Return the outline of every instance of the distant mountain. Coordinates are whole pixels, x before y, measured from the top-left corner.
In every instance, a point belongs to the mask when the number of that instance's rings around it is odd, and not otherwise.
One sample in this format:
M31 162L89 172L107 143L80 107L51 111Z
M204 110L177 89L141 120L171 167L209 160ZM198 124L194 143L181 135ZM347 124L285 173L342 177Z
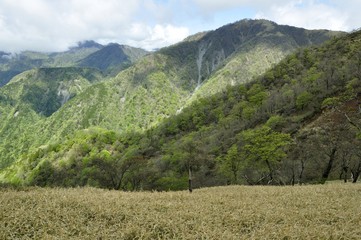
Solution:
M0 87L6 84L11 78L20 73L34 68L57 67L75 67L79 66L86 67L92 67L97 68L107 74L112 74L114 75L124 68L129 66L138 59L147 53L145 50L134 48L127 46L121 46L122 52L121 54L117 48L109 49L111 45L104 46L93 41L84 41L78 43L77 46L71 47L66 52L43 53L39 52L25 51L18 54L10 54L3 52L0 53ZM97 51L101 51L99 53L95 54Z
M81 49L88 48L93 48L100 49L104 47L104 46L92 40L87 40L79 42L78 41L77 46L71 47L70 46L69 50L74 51Z
M140 58L149 53L142 49L138 48L134 48L129 46L116 44L117 43L112 43L93 53L89 55L85 58L81 60L76 64L79 66L94 67L108 74L113 75L118 73L125 68L128 67Z
M256 75L260 75L268 69L298 48L313 45L318 45L334 37L342 35L344 33L324 30L309 30L283 25L279 25L273 22L265 20L243 20L200 35L196 36L195 40L198 45L197 67L199 72L197 81L198 89L191 100L195 98L209 96L210 94L219 92L230 86L249 81Z
M138 153L137 149L150 142L156 143L160 136L149 136L152 140L146 139L139 143L131 137L150 129L154 129L169 118L179 116L185 116L178 122L168 122L166 136L179 133L178 129L197 129L202 126L207 127L204 121L216 124L224 114L232 108L225 109L216 101L211 101L211 105L197 109L197 103L202 103L206 98L222 100L214 94L221 94L231 88L237 89L240 83L248 82L263 74L291 53L302 47L314 45L344 34L340 32L308 30L279 25L265 20L243 20L212 31L193 36L180 43L144 56L113 78L88 85L63 105L53 105L49 108L38 108L38 103L31 98L24 98L19 89L28 89L27 81L38 81L32 76L22 75L23 81L14 80L0 89L0 96L4 96L0 102L0 160L3 167L10 166L14 161L19 160L22 154L33 152L41 146L49 146L54 143L68 139L78 130L99 127L116 132L131 139L123 145L109 147L108 151L114 153L136 141L138 145L131 149L132 154ZM124 47L117 45L110 45L88 55L87 63L99 68L111 67L113 60L123 56L122 53L127 53ZM252 90L249 95L243 97L256 104L261 103L266 94L261 86ZM43 95L55 98L51 92L50 81L40 81L43 91L33 91L41 100ZM239 105L231 111L236 119L242 108L247 110L247 116L252 116L258 109L244 105ZM58 89L63 77L67 75L66 71L55 78ZM235 123L229 118L230 125L222 120L223 128L228 129ZM183 115L183 108L194 104L195 108ZM110 61L104 64L98 60L104 56L109 57ZM104 136L96 132L90 139ZM73 160L77 160L78 152L74 150ZM236 96L228 102L241 101ZM136 159L145 159L140 152ZM214 110L208 120L208 111ZM82 143L74 145L82 149ZM159 151L166 151L151 145ZM69 141L67 146L73 146Z
M4 60L0 62L0 87L6 84L10 79L18 74L23 72L34 68L49 67L69 67L76 66L76 62L84 58L90 54L102 48L103 46L94 42L90 41L91 42L78 43L78 46L70 48L69 50L64 52L46 53L28 51L24 51L20 53L9 55Z

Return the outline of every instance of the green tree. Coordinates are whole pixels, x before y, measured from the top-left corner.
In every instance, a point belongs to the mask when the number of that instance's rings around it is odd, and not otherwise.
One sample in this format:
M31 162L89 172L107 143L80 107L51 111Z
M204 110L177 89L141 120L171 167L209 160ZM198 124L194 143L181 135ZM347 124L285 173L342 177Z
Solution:
M166 153L164 157L164 161L169 162L179 173L188 175L188 188L191 193L193 189L193 182L194 174L200 167L202 163L205 158L205 153L202 147L202 143L199 139L199 136L194 133L192 133L183 137L179 140L170 143L170 145L166 146L164 150Z
M253 129L247 130L241 133L241 137L243 144L242 149L242 153L245 157L246 162L246 167L249 169L254 169L258 172L258 176L254 176L253 179L246 175L245 176L246 180L251 184L255 184L264 183L267 178L267 183L272 183L274 180L275 170L275 166L286 156L285 147L290 144L291 138L289 134L282 133L274 131L270 128L266 126L261 127L263 128Z
M308 93L310 92L305 91L301 93L301 94L297 96L296 101L296 106L298 109L302 110L311 102L313 98L312 94Z
M238 148L236 144L233 144L228 150L226 155L222 158L221 163L221 170L225 175L229 175L227 174L231 173L233 180L232 182L234 183L238 183L238 178L239 172L241 168L241 159L240 154L238 150Z

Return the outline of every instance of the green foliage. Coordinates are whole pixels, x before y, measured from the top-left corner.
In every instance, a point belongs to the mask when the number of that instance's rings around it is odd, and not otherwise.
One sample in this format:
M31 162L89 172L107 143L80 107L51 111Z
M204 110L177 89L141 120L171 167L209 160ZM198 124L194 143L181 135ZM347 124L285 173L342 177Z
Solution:
M136 173L143 163L143 159L138 147L126 143L131 139L123 139L114 132L96 128L81 131L76 134L70 139L61 145L54 145L38 150L33 154L27 156L25 168L27 174L22 181L29 185L50 186L89 186L119 189L135 189L141 184L133 181L137 177Z
M242 154L244 157L244 168L246 179L249 184L272 183L275 179L275 167L280 164L283 159L287 156L285 149L291 142L291 138L289 134L281 133L273 131L271 128L264 126L262 128L256 129L252 129L242 132L240 135L242 146Z
M238 184L239 172L241 168L242 160L240 153L238 151L238 147L234 143L228 150L226 155L222 158L221 159L220 169L222 173L226 175L229 179L233 179L230 181L234 184Z
M256 83L257 84L253 84L251 88L248 90L247 95L248 98L250 103L256 105L256 106L260 106L262 103L265 98L266 100L267 94L261 85Z
M286 122L286 121L282 116L276 115L274 115L270 117L265 124L265 126L266 126L274 130L277 130L282 128Z
M184 190L188 188L188 177L186 176L182 176L184 177L162 177L157 180L155 184L159 190L170 190L175 191Z
M310 93L306 91L304 92L303 92L297 96L296 101L296 107L301 110L302 110L312 101L314 96Z
M268 127L264 126L263 128L245 131L241 134L241 138L244 143L243 150L248 157L248 162L263 162L276 163L286 156L286 154L283 148L284 147L290 144L291 138L289 134L279 133L274 131Z
M323 107L321 108L331 108L336 106L340 104L340 99L337 97L330 97L332 98L327 98L324 100L323 101L321 106Z

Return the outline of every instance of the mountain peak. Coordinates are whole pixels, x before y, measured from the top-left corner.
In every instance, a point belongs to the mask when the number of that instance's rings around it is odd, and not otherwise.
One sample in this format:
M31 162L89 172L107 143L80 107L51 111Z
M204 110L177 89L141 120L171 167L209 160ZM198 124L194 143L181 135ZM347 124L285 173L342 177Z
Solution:
M105 47L112 46L123 46L121 45L120 44L115 42L110 42L112 43L108 43Z
M140 49L124 45L121 45L117 43L110 43L78 62L79 66L84 66L93 67L112 75L116 75L119 71L129 66L134 62L143 56L147 54L147 51Z
M92 40L86 40L84 41L79 41L75 47L70 47L70 50L73 50L85 48L101 48L104 46Z

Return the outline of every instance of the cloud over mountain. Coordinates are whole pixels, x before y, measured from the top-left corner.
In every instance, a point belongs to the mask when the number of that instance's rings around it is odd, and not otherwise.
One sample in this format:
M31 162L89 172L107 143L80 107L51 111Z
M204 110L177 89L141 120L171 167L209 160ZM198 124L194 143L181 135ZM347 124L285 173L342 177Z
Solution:
M111 42L118 42L144 48L149 50L173 44L183 39L188 35L206 29L214 29L227 23L245 18L266 18L282 24L288 24L306 28L325 28L335 30L351 30L359 27L358 11L361 7L361 3L356 0L343 1L335 0L294 0L290 1L282 0L273 1L257 0L224 0L220 1L192 0L135 0L129 1L107 0L56 0L52 1L42 0L19 0L15 1L3 0L0 4L0 50L14 52L23 50L52 51L62 51L79 41L91 39L104 44Z

